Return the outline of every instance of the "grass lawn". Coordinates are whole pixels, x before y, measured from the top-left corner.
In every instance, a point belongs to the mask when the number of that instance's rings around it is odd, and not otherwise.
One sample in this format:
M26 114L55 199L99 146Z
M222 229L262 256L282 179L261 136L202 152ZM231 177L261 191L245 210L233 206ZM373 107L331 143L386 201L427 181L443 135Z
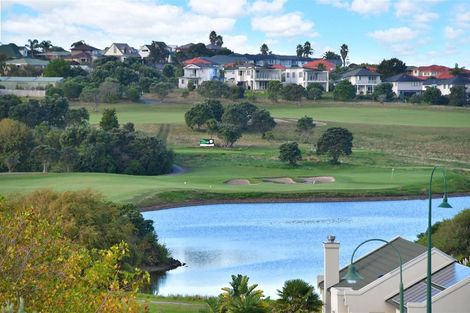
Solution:
M184 124L184 113L193 103L202 100L192 97L189 101L174 96L162 103L131 104L125 103L98 106L100 112L106 107L116 107L120 123L134 122L138 129L153 135L164 134L166 142L176 152L176 163L188 169L185 173L171 176L138 176L92 173L52 173L44 175L39 173L0 174L0 195L15 192L27 192L41 188L50 188L58 190L75 190L87 188L100 192L108 199L118 201L129 201L144 206L166 203L171 204L197 200L264 198L286 198L330 196L424 195L432 166L436 164L444 165L451 170L449 187L452 192L470 192L470 108L437 107L420 105L360 103L337 103L327 100L317 102L289 103L283 102L272 104L264 100L257 104L267 108L279 120L274 132L274 140L269 142L260 138L260 134L244 134L232 149L215 148L205 149L197 147L200 138L208 137L206 133L189 130ZM307 154L312 144L301 144L304 159L294 168L281 163L277 158L279 144L291 140L298 140L295 130L296 119L308 114L320 122L312 139L313 144L328 127L346 127L354 134L354 151L351 157L342 159L344 164L334 166L329 164L325 158ZM270 177L288 177L298 182L305 176L333 176L335 183L313 184L298 183L292 184L281 184L264 181ZM231 179L249 179L250 185L229 185L225 183ZM98 123L101 113L91 111L91 123Z
M139 301L148 307L150 313L193 313L209 312L208 307L203 298L184 297L180 296L170 297L164 297L141 294L137 297Z

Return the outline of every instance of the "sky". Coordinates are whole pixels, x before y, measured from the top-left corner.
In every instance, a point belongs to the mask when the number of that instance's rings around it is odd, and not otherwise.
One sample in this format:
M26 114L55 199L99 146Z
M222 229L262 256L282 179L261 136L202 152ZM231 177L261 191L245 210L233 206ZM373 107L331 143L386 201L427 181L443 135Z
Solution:
M424 65L437 64L452 66L456 63L470 69L470 0L0 0L1 9L0 42L24 45L28 39L49 40L54 44L69 49L71 43L80 40L101 49L109 46L114 42L125 42L137 48L153 40L175 45L181 45L191 42L208 42L208 34L212 29L224 37L224 46L239 53L258 53L262 43L267 43L272 53L294 55L297 44L309 41L314 49L313 57L321 57L324 52L330 50L338 53L343 42L349 46L349 59L351 63L377 63L384 59L396 57L411 65Z

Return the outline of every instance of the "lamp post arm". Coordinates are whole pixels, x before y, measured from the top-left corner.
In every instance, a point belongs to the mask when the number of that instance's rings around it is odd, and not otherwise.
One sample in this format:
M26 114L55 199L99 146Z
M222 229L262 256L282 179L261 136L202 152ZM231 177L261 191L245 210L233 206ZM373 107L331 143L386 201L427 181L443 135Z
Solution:
M404 293L402 271L403 273L403 260L401 255L398 249L392 244L388 241L383 239L375 238L371 239L369 239L363 242L356 247L351 257L351 262L349 263L353 264L353 262L355 254L360 247L365 244L369 242L376 241L382 242L390 245L394 250L398 256L400 261L400 269L399 273L400 283L399 290L400 288L400 313L404 313Z

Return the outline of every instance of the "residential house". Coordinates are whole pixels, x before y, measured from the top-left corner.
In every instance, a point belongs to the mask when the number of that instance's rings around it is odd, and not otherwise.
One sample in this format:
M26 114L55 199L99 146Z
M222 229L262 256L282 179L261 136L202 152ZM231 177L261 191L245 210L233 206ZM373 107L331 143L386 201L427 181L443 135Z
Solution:
M78 63L82 64L86 63L90 63L95 60L101 57L103 54L102 50L83 43L72 48L71 49L71 53L70 57L63 58L66 59L64 60L79 62Z
M442 75L448 74L450 69L449 67L438 65L433 65L429 66L422 66L411 68L407 68L411 73L412 76L418 77L424 79L430 78L431 77L438 78Z
M308 68L304 67L298 67L284 68L282 72L283 77L281 81L287 84L292 83L300 85L305 88L307 88L309 84L315 83L321 85L325 91L329 91L329 75L328 71L310 68Z
M183 68L183 76L179 78L178 87L181 88L187 88L190 81L197 87L204 81L219 80L223 79L221 75L221 69L219 65L212 62L204 58L195 58L184 62L185 66Z
M235 72L235 76L233 79L236 85L241 86L249 90L266 90L270 81L281 81L281 77L282 69L275 66L271 67L265 66L259 66L249 63L237 66ZM233 78L229 75L226 75L226 80L230 80Z
M424 81L422 89L425 90L430 87L435 87L440 90L442 95L449 95L452 87L456 87L458 86L466 88L466 93L470 95L470 78L465 75L457 75L457 76L445 79L429 79Z
M165 42L159 42L152 42L156 45L161 48L166 50L169 56L165 58L166 59L161 61L164 63L172 63L172 57L174 53L171 47L167 46ZM138 51L138 53L142 59L146 59L150 57L151 53L152 46L150 45L142 45Z
M109 48L105 49L104 54L104 56L112 56L116 57L121 61L123 61L128 58L140 58L139 52L135 48L131 47L126 43L113 43Z
M178 45L175 49L176 52L180 52L188 50L190 48L196 44L193 43L189 43L184 45L179 46Z
M351 82L356 88L356 95L369 95L373 93L377 85L381 83L380 73L379 74L368 69L363 67L361 68L357 68L353 70L347 72L342 75L342 80L347 80Z
M0 76L0 85L4 87L4 89L0 89L0 95L15 95L21 97L45 97L45 89L50 85L56 86L60 83L65 79L61 77L22 77L4 76Z
M395 251L399 251L403 264L402 268L404 291L404 306L407 313L424 313L426 309L426 302L427 252L425 247L399 237L393 239L367 254L354 260L356 269L363 279L353 283L349 282L343 278L347 274L349 264L339 269L339 255L340 244L336 242L334 236L329 236L327 242L324 243L324 274L317 277L317 282L324 304L323 313L363 313L368 312L397 313L399 309L400 258ZM470 295L470 267L459 264L454 258L433 247L431 254L432 264L432 301L433 311L437 313L461 313L468 312L468 295Z
M395 94L400 98L409 97L415 94L420 94L422 91L423 81L417 77L409 75L405 73L401 73L403 74L398 74L388 78L383 81L387 82L392 84L392 89Z
M138 52L141 58L144 59L149 57L151 52L151 48L150 45L144 45L142 46L141 46Z

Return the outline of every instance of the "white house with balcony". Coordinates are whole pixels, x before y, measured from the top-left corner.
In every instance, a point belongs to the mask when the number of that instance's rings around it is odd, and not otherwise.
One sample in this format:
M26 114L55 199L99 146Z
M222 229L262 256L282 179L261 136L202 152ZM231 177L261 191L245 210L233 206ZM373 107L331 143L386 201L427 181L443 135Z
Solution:
M178 88L187 88L190 81L193 83L196 88L204 81L218 80L222 80L220 72L219 66L212 64L208 64L201 63L197 64L189 64L184 67L183 70L184 73L182 77L179 77Z
M352 85L356 86L356 95L369 95L373 93L377 85L381 83L380 74L369 70L366 68L358 68L347 72L342 75L342 80L346 80L350 81Z
M423 81L415 76L409 75L405 73L395 75L384 80L384 82L391 83L393 92L400 98L407 97L411 96L415 94L420 94L422 91Z
M328 71L324 71L316 69L291 67L293 68L288 68L284 69L283 74L283 82L287 83L287 84L291 83L300 85L305 88L307 88L309 84L315 83L321 85L327 93L329 90L329 75Z
M245 89L252 90L266 90L270 81L281 81L281 74L282 70L278 68L267 67L257 66L253 64L246 64L237 67L225 73L225 80L233 84L244 87Z
M403 261L402 272L404 291L404 308L407 313L426 313L427 263L427 251L425 247L399 237L394 238L387 243L364 255L353 260L355 268L362 279L354 283L348 281L343 278L347 273L349 264L345 264L343 268L339 268L340 252L340 244L336 242L334 236L329 236L328 240L323 243L324 251L324 273L317 278L317 284L322 297L324 313L398 313L400 305L399 289L400 277L400 259L395 250L399 252ZM468 298L470 294L470 268L459 263L454 258L433 247L431 254L432 264L431 277L432 301L433 313L462 313L469 312Z

